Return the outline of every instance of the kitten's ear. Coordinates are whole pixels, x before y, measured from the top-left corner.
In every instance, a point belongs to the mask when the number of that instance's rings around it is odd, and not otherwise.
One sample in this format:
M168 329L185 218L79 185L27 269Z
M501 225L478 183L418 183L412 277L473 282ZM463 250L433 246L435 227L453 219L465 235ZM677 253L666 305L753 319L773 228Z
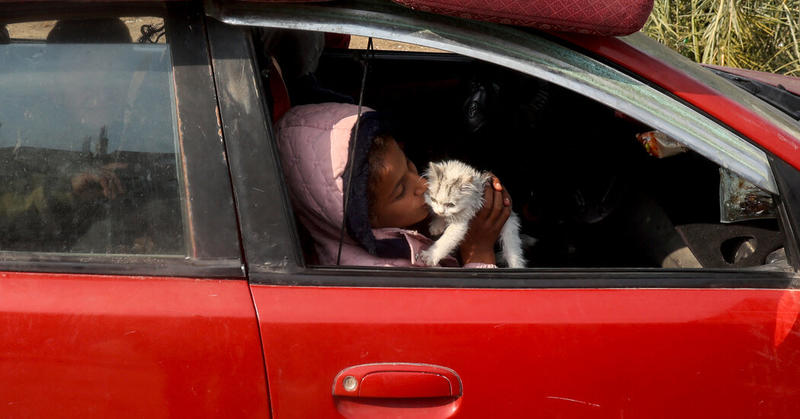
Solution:
M441 178L443 174L443 167L442 163L431 162L429 166L429 170L432 175L436 178Z
M481 179L472 174L464 177L463 181L461 184L461 190L470 193L483 193L483 185L476 185L475 181L480 181Z
M466 192L470 191L474 188L473 184L474 176L470 175L466 175L461 178L459 184L460 184L459 189Z

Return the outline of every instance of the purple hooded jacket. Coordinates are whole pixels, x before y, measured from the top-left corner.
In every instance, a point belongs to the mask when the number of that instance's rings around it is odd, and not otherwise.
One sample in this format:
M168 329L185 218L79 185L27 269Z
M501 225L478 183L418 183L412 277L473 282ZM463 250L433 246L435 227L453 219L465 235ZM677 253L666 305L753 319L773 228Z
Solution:
M319 264L332 265L336 264L343 213L344 176L348 158L348 149L352 131L357 120L357 105L334 103L326 103L292 107L278 123L276 133L281 162L296 216L313 238ZM371 254L346 233L342 246L341 264L361 266L424 266L421 261L417 261L416 254L430 245L433 240L415 231L398 228L371 229L377 240L400 238L408 247L410 256L406 258L386 258ZM441 265L458 266L454 258L449 258ZM495 265L469 264L466 267L491 267ZM362 114L373 110L362 106ZM357 191L365 195L367 191Z

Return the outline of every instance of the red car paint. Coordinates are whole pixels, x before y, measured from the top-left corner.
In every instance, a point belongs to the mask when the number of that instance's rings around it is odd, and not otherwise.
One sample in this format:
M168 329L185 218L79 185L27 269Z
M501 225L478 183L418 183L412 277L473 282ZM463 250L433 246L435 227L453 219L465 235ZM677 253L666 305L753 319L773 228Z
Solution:
M580 289L572 290L544 289L540 290L336 288L263 286L252 286L260 319L270 381L272 408L276 417L335 417L341 406L332 396L332 385L340 371L350 366L373 363L399 362L433 364L452 369L463 381L463 396L457 405L451 400L399 399L389 408L366 399L350 400L347 413L355 417L402 417L407 411L427 412L428 417L524 417L599 418L641 417L656 418L759 417L769 405L768 417L792 417L800 408L800 353L796 349L800 343L800 292L793 290Z
M245 280L198 280L185 278L131 277L17 273L1 273L0 281L0 417L121 418L170 418L267 417L269 413L262 355L251 297Z

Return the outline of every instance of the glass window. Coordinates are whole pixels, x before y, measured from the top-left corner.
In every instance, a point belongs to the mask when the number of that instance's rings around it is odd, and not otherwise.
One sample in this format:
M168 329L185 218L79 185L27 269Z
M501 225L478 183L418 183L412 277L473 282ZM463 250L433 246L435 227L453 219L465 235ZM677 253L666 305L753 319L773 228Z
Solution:
M115 254L184 254L184 223L170 49L163 28L163 19L135 17L12 23L0 30L0 166L0 251L18 251Z

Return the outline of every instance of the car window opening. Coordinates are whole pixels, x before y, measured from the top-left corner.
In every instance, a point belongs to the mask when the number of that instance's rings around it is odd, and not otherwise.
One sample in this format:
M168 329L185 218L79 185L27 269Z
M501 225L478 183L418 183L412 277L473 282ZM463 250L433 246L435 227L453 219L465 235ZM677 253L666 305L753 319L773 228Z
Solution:
M364 104L390 117L394 136L411 162L422 170L430 162L456 158L498 176L513 198L513 209L520 217L528 267L743 268L792 271L787 261L781 229L772 195L684 146L681 142L616 110L554 84L498 66L455 54L406 51L375 51L369 67L369 88L361 90L361 62L339 35L260 28L253 31L257 45L264 45L260 58L264 68L280 66L280 89L275 89L275 76L269 82L268 99L276 122L274 110L282 106L274 101L288 100L291 106L324 102L350 102L364 93ZM306 260L312 265L319 258L307 226L297 220Z

